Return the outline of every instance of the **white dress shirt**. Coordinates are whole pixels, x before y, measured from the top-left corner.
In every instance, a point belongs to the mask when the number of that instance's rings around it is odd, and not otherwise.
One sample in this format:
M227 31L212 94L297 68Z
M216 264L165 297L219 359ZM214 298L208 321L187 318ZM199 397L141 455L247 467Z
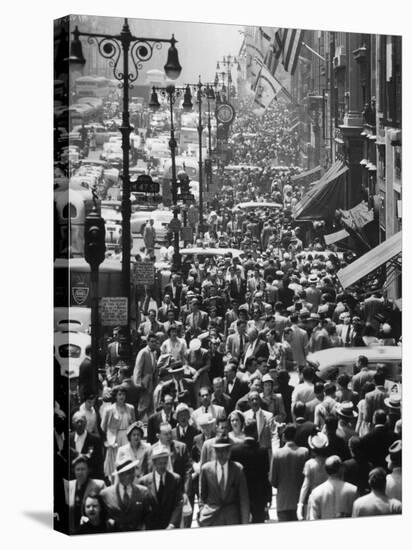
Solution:
M154 471L154 474L156 491L159 491L159 487L161 480L163 483L163 487L165 484L165 474L160 475L157 471Z
M76 432L74 436L74 438L76 450L79 454L81 453L85 440L87 436L87 430L86 430L80 435Z

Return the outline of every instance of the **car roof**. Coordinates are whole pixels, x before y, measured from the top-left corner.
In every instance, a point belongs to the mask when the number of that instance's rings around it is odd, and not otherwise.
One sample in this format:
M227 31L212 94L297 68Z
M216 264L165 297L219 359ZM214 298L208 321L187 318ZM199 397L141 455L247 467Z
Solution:
M231 253L233 257L237 257L244 252L238 249L230 248L215 248L211 247L205 248L197 247L188 248L182 249L180 251L182 255L187 255L191 254L198 255L219 255L223 256L228 253Z
M373 346L369 347L347 347L331 348L308 354L307 360L318 365L320 370L339 365L356 362L357 358L361 355L366 356L370 362L374 363L397 362L402 360L402 348L399 346Z

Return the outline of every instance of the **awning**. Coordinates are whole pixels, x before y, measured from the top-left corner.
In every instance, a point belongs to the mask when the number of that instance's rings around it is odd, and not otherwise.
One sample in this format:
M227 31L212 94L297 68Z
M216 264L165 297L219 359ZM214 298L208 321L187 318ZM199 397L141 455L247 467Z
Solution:
M374 248L346 267L338 271L337 275L343 288L346 289L358 281L392 260L401 253L402 245L402 232L400 231L379 245Z
M328 246L344 239L349 236L349 233L344 229L324 236L324 238L325 244Z
M316 166L316 167L302 173L291 176L291 182L295 184L299 184L308 185L313 182L318 181L321 177L321 170L322 170L320 166Z
M317 219L329 219L333 218L336 209L343 206L344 198L344 185L341 176L349 169L343 161L340 160L335 162L323 176L313 186L302 198L295 206L292 214L294 219L298 221L311 221Z

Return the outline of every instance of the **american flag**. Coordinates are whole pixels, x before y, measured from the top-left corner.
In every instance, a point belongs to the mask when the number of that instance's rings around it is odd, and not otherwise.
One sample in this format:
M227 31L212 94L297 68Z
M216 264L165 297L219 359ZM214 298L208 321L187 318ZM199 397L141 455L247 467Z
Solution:
M293 75L296 69L302 44L304 31L295 29L284 29L283 34L282 48L283 52L283 57L282 62L284 67L286 71Z

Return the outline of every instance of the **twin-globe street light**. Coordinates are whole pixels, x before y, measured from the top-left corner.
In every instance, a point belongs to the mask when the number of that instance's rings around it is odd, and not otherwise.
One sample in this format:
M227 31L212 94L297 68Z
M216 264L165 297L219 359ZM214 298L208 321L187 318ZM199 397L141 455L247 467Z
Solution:
M122 177L123 182L121 211L122 215L122 293L127 299L127 325L126 330L127 346L130 351L130 259L132 246L130 221L131 217L130 188L129 164L130 160L130 134L132 130L130 123L129 100L129 90L137 79L144 62L149 61L152 57L154 49L161 49L163 43L169 43L170 45L164 70L168 78L175 80L180 76L182 68L179 62L174 35L169 39L136 37L131 33L127 18L125 18L120 34L108 34L81 32L76 25L74 32L68 60L71 66L84 66L86 62L83 53L80 37L86 36L89 44L96 43L101 56L108 60L113 70L114 77L118 80L123 91L122 125L120 129L122 136L123 164ZM122 66L119 67L119 62L122 57ZM94 262L91 269L96 269ZM132 64L129 63L129 56Z
M202 117L202 100L206 98L208 106L208 156L206 168L208 187L211 182L211 174L212 170L211 165L211 102L220 100L219 96L214 91L215 84L203 84L200 79L197 84L188 84L184 87L180 88L169 86L165 88L153 87L149 107L155 110L160 108L157 91L168 98L171 118L171 137L169 144L171 150L172 166L172 189L175 219L177 219L178 210L176 206L177 198L177 186L175 158L177 144L174 137L173 111L173 107L177 98L183 96L183 101L182 106L185 111L191 111L193 107L192 100L192 87L196 92L196 96L198 108L198 139L199 151L198 155L199 173L199 229L201 233L204 229L203 210L203 170L202 147L202 134L203 130ZM175 243L174 263L174 268L179 269L181 260L178 253L179 241L178 231L175 231L174 243ZM176 229L178 224L175 221Z

